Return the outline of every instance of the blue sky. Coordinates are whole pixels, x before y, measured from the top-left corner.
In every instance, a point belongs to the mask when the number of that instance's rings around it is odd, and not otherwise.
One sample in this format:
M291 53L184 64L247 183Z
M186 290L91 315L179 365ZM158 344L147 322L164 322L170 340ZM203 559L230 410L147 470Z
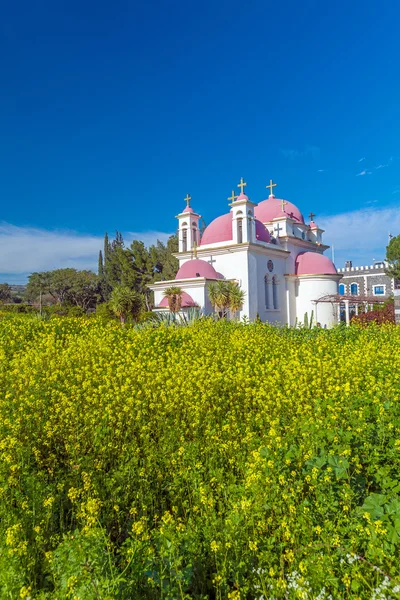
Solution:
M94 267L103 232L123 231L127 239L138 236L148 241L175 231L174 215L184 206L183 197L190 191L194 206L208 222L228 209L226 199L242 175L248 183L247 192L256 203L268 196L265 187L271 177L278 183L276 194L295 203L306 215L312 210L326 230L326 242L334 243L337 266L350 257L357 264L370 263L373 258L382 258L389 231L400 234L400 94L398 29L400 5L396 0L379 1L263 1L147 2L40 1L3 4L0 25L1 78L0 113L0 280L23 281L28 271L67 266Z

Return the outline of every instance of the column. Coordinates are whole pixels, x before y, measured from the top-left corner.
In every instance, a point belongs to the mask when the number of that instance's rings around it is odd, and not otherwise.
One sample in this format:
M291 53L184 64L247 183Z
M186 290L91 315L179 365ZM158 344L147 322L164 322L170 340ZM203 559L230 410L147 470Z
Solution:
M346 325L349 326L350 322L349 304L349 300L346 300L344 301L345 305L345 311L346 321Z
M355 315L357 316L359 313L359 305L356 301L355 306Z

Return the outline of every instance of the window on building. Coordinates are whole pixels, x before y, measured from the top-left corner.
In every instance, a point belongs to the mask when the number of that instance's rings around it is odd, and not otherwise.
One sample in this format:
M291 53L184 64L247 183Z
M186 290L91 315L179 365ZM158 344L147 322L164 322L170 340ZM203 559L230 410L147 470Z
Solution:
M351 295L358 295L358 284L356 283L352 283L350 287L350 291Z
M345 293L345 285L343 284L339 284L339 293L340 295L344 295Z
M269 279L267 275L264 278L264 287L265 301L265 305L266 309L270 309L269 286L270 288Z
M243 219L241 218L240 217L237 221L237 240L239 244L243 242Z
M273 307L274 309L278 309L278 285L275 275L272 279L272 289Z
M373 286L373 294L376 295L384 295L385 293L385 286L383 285L377 285Z
M182 232L182 251L185 252L187 251L187 229L183 229Z

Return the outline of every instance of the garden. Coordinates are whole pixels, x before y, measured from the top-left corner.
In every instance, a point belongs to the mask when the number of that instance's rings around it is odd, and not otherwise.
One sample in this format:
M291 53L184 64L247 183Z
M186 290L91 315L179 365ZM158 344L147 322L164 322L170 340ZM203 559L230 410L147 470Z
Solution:
M92 317L54 317L43 320L32 315L4 314L0 318L0 599L80 600L181 599L367 599L400 598L400 328L390 324L319 329L275 327L260 323L245 324L227 320L198 319L185 325L148 322L138 326Z

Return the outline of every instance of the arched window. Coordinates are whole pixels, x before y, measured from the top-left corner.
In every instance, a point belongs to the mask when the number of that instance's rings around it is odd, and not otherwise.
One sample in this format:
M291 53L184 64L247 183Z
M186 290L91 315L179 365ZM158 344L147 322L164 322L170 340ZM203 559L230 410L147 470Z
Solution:
M340 284L339 287L339 293L340 295L344 295L345 293L345 286L344 284Z
M238 219L237 220L237 241L240 245L243 241L243 220L244 219L240 218Z
M351 295L358 295L358 284L356 283L352 283L350 287L350 291Z
M187 251L187 230L185 227L182 231L182 251L185 252Z
M278 309L278 285L276 277L274 276L272 279L272 289L273 307L274 309Z
M268 275L265 275L264 280L264 285L265 303L265 307L266 309L270 309L269 287L270 287Z

